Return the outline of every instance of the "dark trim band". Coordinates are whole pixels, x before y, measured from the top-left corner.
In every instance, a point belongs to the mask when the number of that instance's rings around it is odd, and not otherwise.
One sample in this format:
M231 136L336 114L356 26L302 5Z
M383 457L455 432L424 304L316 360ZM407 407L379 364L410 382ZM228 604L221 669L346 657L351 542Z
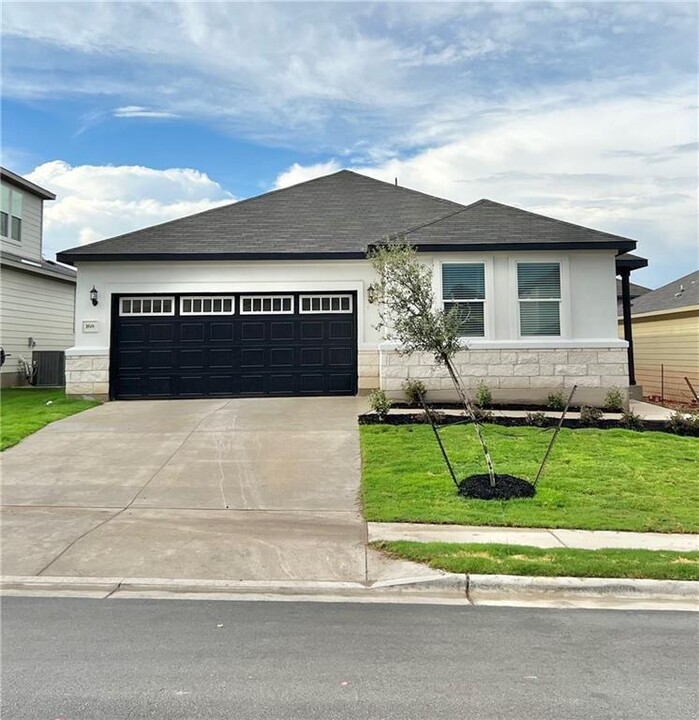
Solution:
M270 253L260 252L238 253L217 252L206 253L63 253L57 255L57 261L73 265L77 262L148 261L178 261L257 260L280 261L307 260L346 260L366 258L366 252L358 251L348 252L326 252ZM428 244L415 246L419 252L509 251L572 250L610 250L627 251L635 249L636 241L618 242L594 242L508 243ZM371 243L367 249L375 248L378 243Z

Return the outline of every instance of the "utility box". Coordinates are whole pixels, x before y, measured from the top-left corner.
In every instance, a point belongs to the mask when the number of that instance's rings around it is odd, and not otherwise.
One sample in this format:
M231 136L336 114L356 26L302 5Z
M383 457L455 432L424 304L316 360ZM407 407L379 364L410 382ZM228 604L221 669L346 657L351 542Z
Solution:
M36 386L44 386L63 387L65 384L65 355L63 351L33 351L33 358L36 368Z

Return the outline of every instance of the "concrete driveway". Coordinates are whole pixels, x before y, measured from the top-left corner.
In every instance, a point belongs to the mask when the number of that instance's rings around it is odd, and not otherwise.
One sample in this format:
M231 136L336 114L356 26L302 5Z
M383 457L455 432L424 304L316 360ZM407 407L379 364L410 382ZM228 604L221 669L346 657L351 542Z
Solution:
M356 416L365 406L360 398L265 398L257 399L112 402L48 426L2 454L2 574L13 575L250 580L308 580L357 581L393 575L387 564L366 551L366 526L359 511L360 456Z

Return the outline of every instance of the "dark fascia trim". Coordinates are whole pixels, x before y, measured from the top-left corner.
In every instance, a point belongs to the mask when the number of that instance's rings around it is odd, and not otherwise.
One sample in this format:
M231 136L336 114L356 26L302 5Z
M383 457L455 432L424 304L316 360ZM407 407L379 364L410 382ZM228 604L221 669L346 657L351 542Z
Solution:
M317 259L342 260L366 258L366 252L358 251L354 252L310 252L288 253L122 253L103 253L83 254L57 253L57 261L75 266L75 262L124 261L193 261L244 260L282 260L287 261Z
M414 246L420 252L487 251L529 251L552 250L611 250L626 251L635 249L637 242L629 240L620 242L607 241L577 242L536 242L524 243L520 242L502 243L490 243L418 244ZM369 249L376 247L376 244L370 244Z
M258 260L281 261L306 260L349 260L366 258L366 252L354 251L350 252L324 252L272 253L268 252L228 253L58 253L57 261L74 266L76 262L145 261L177 261ZM627 242L590 242L512 243L480 243L434 244L417 245L416 249L421 252L516 251L559 250L617 250L628 251L636 248L635 240ZM369 250L377 246L376 242L368 246Z
M0 170L0 179L36 196L45 200L55 200L56 195L7 169L3 167Z
M633 258L616 258L616 271L618 275L623 270L632 271L643 268L648 266L648 262L647 258L635 257Z

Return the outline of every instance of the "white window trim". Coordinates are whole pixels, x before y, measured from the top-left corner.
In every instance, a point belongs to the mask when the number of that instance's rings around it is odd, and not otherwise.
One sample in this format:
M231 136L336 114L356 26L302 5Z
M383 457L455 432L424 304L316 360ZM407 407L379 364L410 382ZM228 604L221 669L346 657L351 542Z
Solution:
M314 294L304 294L299 296L299 314L353 314L353 296L350 294L330 294L316 293ZM314 309L306 310L303 309L303 301L306 299L322 299L325 298L345 298L349 299L349 310L312 310Z
M514 307L513 318L512 337L525 342L540 340L566 339L571 337L571 322L570 281L569 260L568 256L555 256L534 253L510 259L510 277L511 303ZM559 300L559 311L560 335L521 335L520 302L528 302L519 298L517 265L521 263L559 263L560 272L561 296ZM552 301L557 299L538 298L542 301Z
M279 295L259 294L257 295L241 295L239 299L239 309L240 315L285 315L294 314L294 295ZM290 310L281 310L277 311L271 310L267 311L245 310L243 309L245 300L249 300L253 301L257 299L263 300L266 299L290 299Z
M173 316L175 313L175 300L174 296L124 296L119 299L119 317L134 317L157 316ZM125 300L133 301L134 300L152 300L159 300L163 301L167 300L171 300L171 310L168 312L141 312L135 313L131 312L127 313L123 313L123 304Z
M9 197L9 205L6 213L8 217L8 227L7 225L8 234L6 235L0 233L0 237L4 240L19 246L21 246L24 233L24 221L25 193L8 185L3 183L3 186L8 189ZM13 217L20 220L20 238L16 239L12 237L12 223ZM15 215L13 211L13 195L19 196L21 200L21 207L19 215Z
M185 295L180 297L179 310L180 315L185 317L200 316L228 316L235 315L235 296L231 295ZM212 302L216 300L231 300L231 311L216 311L212 310L208 312L202 311L197 312L193 311L186 311L183 309L185 300L211 300Z
M493 290L493 257L475 257L466 259L452 258L436 261L436 269L434 273L435 285L435 297L440 308L444 311L444 302L484 302L484 335L471 335L461 336L462 339L470 341L486 340L491 339L494 325L493 313L494 305L489 299L494 297ZM443 285L442 266L447 265L484 265L485 299L459 300L443 300Z

